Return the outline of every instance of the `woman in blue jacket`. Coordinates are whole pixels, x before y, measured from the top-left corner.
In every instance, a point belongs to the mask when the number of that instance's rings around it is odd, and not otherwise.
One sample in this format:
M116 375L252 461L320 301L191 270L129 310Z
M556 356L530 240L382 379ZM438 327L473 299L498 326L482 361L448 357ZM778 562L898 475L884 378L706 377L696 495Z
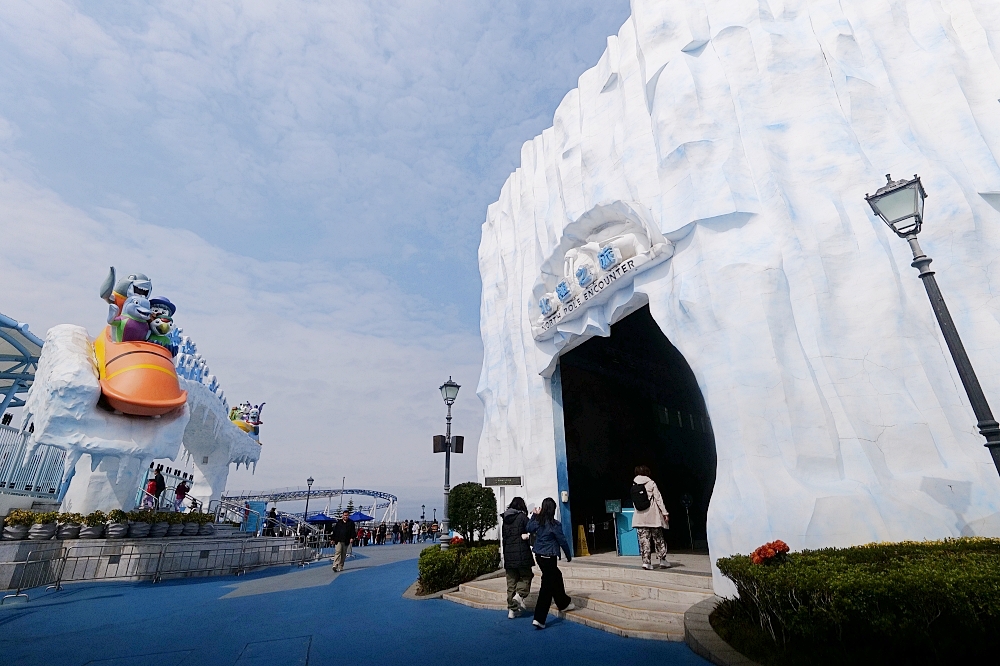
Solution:
M572 557L560 523L554 517L556 506L554 499L545 498L540 508L536 508L526 527L528 533L536 535L534 549L536 561L541 571L541 583L535 607L533 625L539 630L544 629L549 608L553 599L560 611L570 611L576 609L570 597L566 594L562 575L557 566L560 548L565 552L567 562L571 561Z

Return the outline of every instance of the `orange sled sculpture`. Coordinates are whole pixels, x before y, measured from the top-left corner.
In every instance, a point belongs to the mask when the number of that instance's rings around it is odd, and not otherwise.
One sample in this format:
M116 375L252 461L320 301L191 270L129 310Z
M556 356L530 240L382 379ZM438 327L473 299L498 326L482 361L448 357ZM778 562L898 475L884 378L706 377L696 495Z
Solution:
M98 364L100 385L105 399L115 409L125 414L147 416L153 416L165 414L185 404L188 394L180 387L170 351L157 344L137 341L116 343L112 340L110 327L106 327L95 341L94 346Z

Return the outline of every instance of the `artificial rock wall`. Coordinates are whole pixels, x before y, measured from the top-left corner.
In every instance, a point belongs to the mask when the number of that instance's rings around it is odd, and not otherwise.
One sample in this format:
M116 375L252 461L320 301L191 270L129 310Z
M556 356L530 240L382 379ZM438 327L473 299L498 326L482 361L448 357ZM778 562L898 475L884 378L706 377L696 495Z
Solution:
M986 0L632 0L632 15L556 110L552 127L522 147L521 162L488 210L479 255L483 286L481 325L486 355L478 391L486 409L478 463L487 475L522 475L530 503L558 494L556 448L562 430L557 365L559 353L595 335L608 335L610 324L648 302L655 321L692 366L707 403L716 439L719 471L707 521L712 560L781 537L794 549L961 535L1000 535L1000 483L904 242L873 217L863 197L886 182L920 173L929 195L921 240L988 397L1000 408L1000 277L996 261L1000 251L1000 2ZM537 285L572 225L594 211L616 205L642 212L671 245L671 257L619 284L609 298L537 340ZM716 571L716 590L733 590Z

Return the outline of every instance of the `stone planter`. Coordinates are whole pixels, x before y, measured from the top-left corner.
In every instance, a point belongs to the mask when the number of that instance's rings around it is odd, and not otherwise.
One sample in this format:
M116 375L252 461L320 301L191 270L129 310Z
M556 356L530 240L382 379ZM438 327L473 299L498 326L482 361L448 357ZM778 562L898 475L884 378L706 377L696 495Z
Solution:
M3 530L3 539L8 540L23 540L27 538L29 530L29 526L23 525L12 525L8 526L5 526Z
M82 527L78 524L70 523L63 524L61 523L57 525L56 538L60 540L71 539L78 539Z
M198 534L200 527L200 523L184 523L183 527L182 536L195 536Z
M214 536L216 532L215 527L213 523L205 523L200 526L198 533L199 536Z
M28 540L50 540L55 536L57 528L56 523L42 524L36 523L31 526L28 533Z
M215 525L215 535L221 537L229 537L233 536L237 529L231 525L222 523Z
M181 536L183 532L184 528L184 523L176 523L174 524L170 524L167 531L166 536L169 537Z
M106 538L111 539L120 539L128 537L129 526L124 523L108 523L106 529Z
M127 531L128 538L145 538L149 536L151 526L149 523L141 522L136 522L128 525L128 533Z
M167 535L170 525L170 524L164 521L162 522L158 522L152 525L149 532L149 538L162 538Z
M99 539L104 537L105 525L98 525L96 526L81 526L79 533L78 538L83 539Z

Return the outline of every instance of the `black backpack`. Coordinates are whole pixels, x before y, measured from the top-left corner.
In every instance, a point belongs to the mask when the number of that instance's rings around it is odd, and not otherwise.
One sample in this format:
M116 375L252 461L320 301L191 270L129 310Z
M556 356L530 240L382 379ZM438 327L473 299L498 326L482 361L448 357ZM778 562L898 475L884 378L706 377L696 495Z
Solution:
M638 483L633 483L631 490L631 497L635 511L644 511L650 508L651 502L644 484Z

